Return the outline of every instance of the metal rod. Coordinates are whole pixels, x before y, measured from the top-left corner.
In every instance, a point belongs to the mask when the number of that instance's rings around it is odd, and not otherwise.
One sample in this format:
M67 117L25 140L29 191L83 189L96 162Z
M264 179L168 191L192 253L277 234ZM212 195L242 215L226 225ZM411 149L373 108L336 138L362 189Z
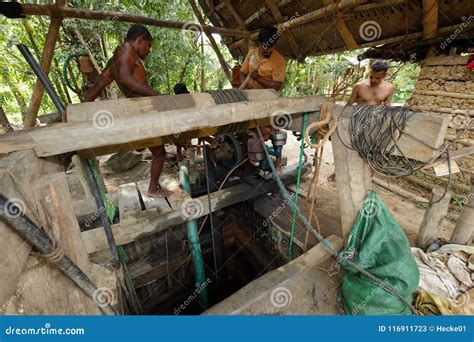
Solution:
M50 238L25 214L17 215L8 215L7 212L17 213L21 213L21 209L2 194L0 194L0 219L5 223L12 228L21 236L37 249L42 254L47 255L53 253L55 249L54 245ZM89 296L97 303L94 299L98 289L83 271L66 255L65 255L54 264ZM116 315L110 304L103 305L98 305L105 315Z
M110 223L108 218L106 214L106 207L101 197L99 187L95 179L94 174L92 168L87 160L83 160L84 165L92 194L95 200L97 206L100 219L103 226L111 254L112 258L112 263L115 269L120 269L120 261L116 245Z
M59 113L63 114L66 110L57 93L47 76L43 71L40 66L32 55L27 46L23 44L17 44L17 46L24 58L40 81L44 88L50 97L52 101Z

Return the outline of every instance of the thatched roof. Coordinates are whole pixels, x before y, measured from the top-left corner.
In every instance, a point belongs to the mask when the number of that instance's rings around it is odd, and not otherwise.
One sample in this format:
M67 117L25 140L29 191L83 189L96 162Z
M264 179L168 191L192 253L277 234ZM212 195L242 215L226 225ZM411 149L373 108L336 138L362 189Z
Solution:
M247 30L253 33L252 38L256 38L256 32L265 25L278 25L282 33L276 48L287 58L302 60L307 56L317 55L385 44L394 44L390 47L395 50L400 43L407 47L426 44L426 40L434 40L439 43L456 31L456 39L474 38L474 16L469 17L469 13L474 15L474 0L374 0L370 1L358 0L226 0L199 0L201 7L214 26L236 29ZM224 41L229 48L234 57L245 56L250 42L241 38L226 37Z

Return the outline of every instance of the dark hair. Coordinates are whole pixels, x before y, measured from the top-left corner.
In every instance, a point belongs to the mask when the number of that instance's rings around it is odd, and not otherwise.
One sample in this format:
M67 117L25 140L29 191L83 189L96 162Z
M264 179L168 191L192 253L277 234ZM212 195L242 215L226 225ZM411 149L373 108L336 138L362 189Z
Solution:
M387 62L383 60L377 60L373 62L370 67L373 72L381 72L381 71L385 72L388 70L389 66Z
M174 93L177 94L188 94L189 92L187 88L186 84L182 83L176 83L174 86Z
M132 25L128 31L126 37L126 41L133 41L140 37L142 37L147 40L150 41L152 40L152 36L148 29L145 26L136 24L137 25Z
M261 29L258 36L258 40L260 44L267 47L271 47L277 43L279 37L278 32L278 31L275 27L271 26L266 26L262 28Z

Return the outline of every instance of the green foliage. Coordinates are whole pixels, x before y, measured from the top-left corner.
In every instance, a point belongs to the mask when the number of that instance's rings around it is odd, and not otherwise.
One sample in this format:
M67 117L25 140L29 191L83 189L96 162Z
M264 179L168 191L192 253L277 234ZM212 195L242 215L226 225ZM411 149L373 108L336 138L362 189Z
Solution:
M152 87L166 94L172 93L172 87L177 82L185 82L190 90L197 91L226 88L230 86L213 51L205 38L196 32L150 27L154 40L151 54L145 61ZM31 97L36 78L14 45L20 42L27 45L39 61L49 24L49 18L34 16L24 20L0 19L0 103L12 122L19 122L26 113ZM355 57L362 51L355 51L332 55L307 58L305 65L289 61L287 79L281 94L288 96L317 95L335 96L337 100L347 100L354 84L367 76L365 67L359 65ZM63 102L79 102L79 98L70 91L65 91L62 67L65 60L71 53L84 52L84 48L75 35L74 30L79 30L100 67L103 68L117 46L123 41L130 24L120 22L112 19L107 21L64 19L55 52L55 60L51 68L50 76ZM108 0L104 1L82 0L69 0L68 6L93 10L101 10L114 11L192 23L198 22L187 0ZM411 95L411 91L419 71L416 65L403 65L393 64L392 80L397 90L394 102L405 102ZM47 95L44 95L39 115L55 112L55 108ZM218 44L229 66L233 66L235 62L224 44ZM77 65L73 62L74 73L80 86L82 81ZM43 0L34 2L45 4L51 1ZM26 26L31 28L32 35L28 34Z

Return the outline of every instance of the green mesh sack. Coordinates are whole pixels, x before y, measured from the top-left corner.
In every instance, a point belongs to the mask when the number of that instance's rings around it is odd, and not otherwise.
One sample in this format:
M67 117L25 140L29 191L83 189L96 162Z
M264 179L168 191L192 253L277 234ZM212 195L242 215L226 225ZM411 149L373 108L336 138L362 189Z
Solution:
M343 255L362 268L394 288L410 303L412 302L412 295L417 288L419 280L419 271L411 252L408 240L405 233L395 220L376 193L372 191L366 199L349 236L343 252ZM345 313L349 315L409 315L413 313L399 298L392 294L352 267L346 266L342 287L342 297Z

